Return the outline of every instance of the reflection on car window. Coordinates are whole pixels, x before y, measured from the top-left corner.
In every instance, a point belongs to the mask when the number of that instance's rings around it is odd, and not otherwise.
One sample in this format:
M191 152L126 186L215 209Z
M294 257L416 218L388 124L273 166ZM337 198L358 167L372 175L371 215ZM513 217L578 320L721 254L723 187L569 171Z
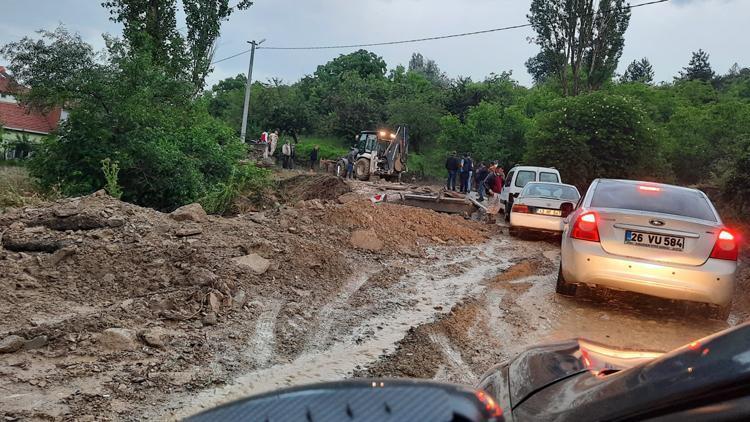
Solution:
M514 172L512 170L507 176L504 187L510 187L512 179L513 179Z
M526 186L530 182L535 181L536 177L536 173L533 171L526 171L520 170L516 178L515 186L522 188Z
M611 181L600 181L596 188L591 203L591 207L611 208L650 212L683 216L716 222L716 218L709 204L703 195L696 191L667 186L660 186L658 191L640 189L640 185Z
M539 179L540 182L559 183L560 181L557 174L553 173L545 172L540 172Z
M529 183L521 194L522 197L530 197L549 198L577 202L580 198L578 191L574 188L570 186L558 184L533 183Z

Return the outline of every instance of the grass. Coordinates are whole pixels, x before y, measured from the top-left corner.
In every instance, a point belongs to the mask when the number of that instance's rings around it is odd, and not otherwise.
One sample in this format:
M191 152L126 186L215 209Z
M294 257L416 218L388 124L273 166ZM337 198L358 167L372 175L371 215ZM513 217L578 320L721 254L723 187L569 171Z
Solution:
M17 163L9 164L5 162L0 162L0 212L8 208L20 207L38 203L44 199L37 189L28 173L27 169Z
M301 136L299 144L302 145L308 144L315 145L319 145L322 149L323 147L338 148L348 150L350 143L342 139L333 137Z
M299 143L296 147L296 161L299 163L306 163L315 145L319 145L320 149L318 159L334 160L344 156L349 152L349 145L342 139L331 137L320 137L310 136L308 137L301 137Z

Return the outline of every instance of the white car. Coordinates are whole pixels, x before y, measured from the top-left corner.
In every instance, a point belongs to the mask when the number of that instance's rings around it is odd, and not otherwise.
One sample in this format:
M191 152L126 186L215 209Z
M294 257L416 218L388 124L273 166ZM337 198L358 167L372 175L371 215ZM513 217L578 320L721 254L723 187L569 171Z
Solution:
M510 214L510 230L512 235L521 231L535 231L557 233L561 233L564 227L563 219L571 213L580 199L580 194L575 186L557 183L530 182L515 199Z
M500 200L504 207L505 216L505 220L509 222L510 216L510 211L516 196L524 189L527 183L534 182L561 183L561 179L558 170L551 168L528 166L516 166L507 173L503 188L500 194Z
M592 183L577 209L570 215L563 234L561 248L561 262L556 291L564 295L574 295L578 284L630 291L665 298L707 303L717 307L720 318L726 318L730 310L734 291L738 256L738 240L735 234L724 225L708 197L699 190L668 185L633 181L599 179Z

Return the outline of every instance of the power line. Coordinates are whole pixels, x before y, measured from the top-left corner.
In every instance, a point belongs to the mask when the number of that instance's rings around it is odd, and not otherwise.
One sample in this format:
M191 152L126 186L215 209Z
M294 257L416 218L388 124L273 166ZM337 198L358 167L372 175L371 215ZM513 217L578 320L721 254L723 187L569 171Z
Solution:
M316 50L339 49L345 49L384 46L414 43L437 40L464 37L511 30L533 26L530 23L522 24L484 30L454 34L412 39L394 41L370 43L345 45L318 46L296 47L261 47L265 50ZM631 9L663 3L671 1L669 0L653 0L646 2L623 7L620 9ZM212 64L216 64L248 53L252 49L248 49L213 62Z

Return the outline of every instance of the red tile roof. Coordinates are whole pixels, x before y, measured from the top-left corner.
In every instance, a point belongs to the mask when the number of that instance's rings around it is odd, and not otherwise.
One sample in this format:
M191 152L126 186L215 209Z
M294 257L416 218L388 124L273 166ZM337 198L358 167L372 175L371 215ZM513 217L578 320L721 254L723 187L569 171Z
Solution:
M0 124L7 129L32 132L47 134L56 129L62 111L58 107L47 114L43 114L35 112L30 112L24 107L17 104L0 102Z
M0 102L0 125L8 129L47 134L56 129L61 116L62 109L58 108L54 108L51 112L45 114L28 110L24 107L16 103L12 103ZM11 94L19 89L18 85L14 83L12 79L5 71L4 67L0 65L0 93L7 93Z

